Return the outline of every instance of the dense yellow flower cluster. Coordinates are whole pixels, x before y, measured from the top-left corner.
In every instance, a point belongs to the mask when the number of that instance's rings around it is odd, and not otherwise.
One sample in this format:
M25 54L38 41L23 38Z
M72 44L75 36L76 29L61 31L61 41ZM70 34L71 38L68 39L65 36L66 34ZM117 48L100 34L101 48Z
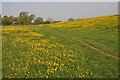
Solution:
M29 27L11 27L7 28L3 28L2 30L4 34L8 34L16 36L20 35L21 36L34 36L43 37L43 34L35 32L31 32ZM22 31L22 33L14 34L10 34L11 32L15 32L16 31Z
M29 31L31 29L28 27L10 27L6 28L4 28L2 29L3 33L5 31Z
M10 34L11 32L24 31L25 32L30 31L30 28L28 27L10 27L1 29L2 31L2 33L6 34Z
M83 29L96 30L108 28L118 26L118 15L114 15L110 16L105 16L92 18L82 19L80 19L72 21L68 21L56 23L50 26L53 27L58 27L71 28L73 30L79 30Z
M44 36L40 33L32 32L29 32L25 33L15 34L15 35L28 36L39 36L43 37Z

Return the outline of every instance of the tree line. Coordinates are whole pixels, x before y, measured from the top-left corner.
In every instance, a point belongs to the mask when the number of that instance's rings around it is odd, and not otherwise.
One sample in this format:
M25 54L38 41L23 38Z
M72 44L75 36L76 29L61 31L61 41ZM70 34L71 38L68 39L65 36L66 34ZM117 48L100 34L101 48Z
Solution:
M34 14L29 15L28 12L21 12L20 11L19 16L16 17L12 16L8 16L6 15L2 17L0 14L0 24L5 25L29 25L34 24L32 25L44 24L48 24L60 22L62 21L53 21L53 19L51 18L46 19L46 21L44 21L42 17L37 17L36 19ZM71 18L69 19L67 20L70 21L74 20L75 19Z
M19 16L16 17L12 16L8 16L6 15L2 17L0 14L0 21L2 24L3 25L27 25L36 24L34 25L43 24L47 24L59 22L61 21L53 21L53 19L51 18L46 19L46 21L44 21L42 17L37 17L36 19L34 14L29 15L28 12L21 12L20 11Z

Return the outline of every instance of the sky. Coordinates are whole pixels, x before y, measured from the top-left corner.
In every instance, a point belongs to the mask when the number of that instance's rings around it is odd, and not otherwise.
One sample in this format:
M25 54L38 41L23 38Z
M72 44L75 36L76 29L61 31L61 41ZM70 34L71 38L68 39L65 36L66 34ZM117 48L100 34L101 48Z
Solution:
M45 19L47 19L49 17L54 19L55 20L64 21L70 19L68 18L73 18L77 19L93 17L102 16L118 14L118 3L116 2L7 2L7 0L3 2L2 3L2 15L6 15L10 16L10 15L14 16L18 16L21 11L26 11L30 13L28 14L35 14L37 18L38 17L41 17Z
M119 2L120 0L0 0L0 1L5 2Z

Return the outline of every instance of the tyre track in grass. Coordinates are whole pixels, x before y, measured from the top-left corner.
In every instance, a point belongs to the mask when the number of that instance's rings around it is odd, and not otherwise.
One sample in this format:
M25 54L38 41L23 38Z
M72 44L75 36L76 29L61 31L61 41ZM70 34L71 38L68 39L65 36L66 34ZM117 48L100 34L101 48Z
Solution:
M120 60L120 57L117 56L113 54L103 50L99 48L88 42L81 39L77 37L73 37L75 38L71 38L74 40L84 44L85 45L93 49L94 50L95 50L101 53L102 54L113 57L113 58L118 59Z
M61 35L59 34L64 34L60 36L62 36L64 37L64 35L69 36L70 38L68 39L71 39L75 41L79 42L87 46L100 53L105 55L110 56L116 59L119 59L120 61L120 57L117 56L112 53L106 51L101 49L102 48L99 48L92 44L84 40L79 37L75 37L74 35L68 35L65 33L61 31L57 31L53 29L50 29L54 31L52 32L56 32L54 34L50 33L53 35L59 36Z

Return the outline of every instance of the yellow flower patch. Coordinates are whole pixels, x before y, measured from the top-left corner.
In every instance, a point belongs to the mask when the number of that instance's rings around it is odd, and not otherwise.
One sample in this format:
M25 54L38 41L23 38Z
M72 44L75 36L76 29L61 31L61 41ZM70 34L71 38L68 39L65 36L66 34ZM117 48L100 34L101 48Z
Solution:
M25 33L15 34L16 35L29 36L36 36L43 37L43 34L34 32L29 32Z
M3 28L2 31L29 31L29 27L10 27L8 28Z
M96 30L109 28L113 27L118 26L118 16L114 15L110 16L106 16L91 18L83 19L79 19L72 21L68 21L56 23L51 25L51 27L60 27L67 28L71 28L71 30L79 30L83 29Z

